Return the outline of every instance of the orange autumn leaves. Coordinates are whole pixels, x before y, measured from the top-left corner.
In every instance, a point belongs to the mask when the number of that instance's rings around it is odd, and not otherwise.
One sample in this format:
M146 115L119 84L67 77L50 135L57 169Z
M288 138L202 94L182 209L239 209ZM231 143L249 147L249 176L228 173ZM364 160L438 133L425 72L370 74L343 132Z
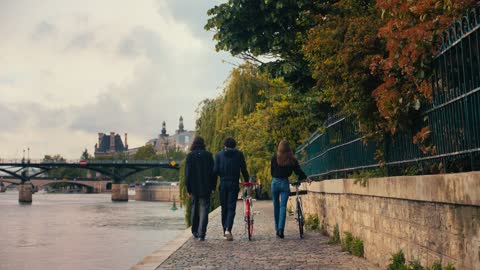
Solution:
M467 8L473 7L477 1L471 0L454 1L450 0L418 0L414 1L394 0L377 0L377 8L382 9L383 19L387 22L378 30L378 35L386 41L386 47L387 55L376 55L373 59L371 65L372 73L380 75L383 81L372 93L381 116L387 121L387 127L391 133L395 133L400 125L399 120L420 109L422 104L431 101L432 95L432 89L430 81L430 69L433 59L439 48L441 31L449 27L455 18L462 16Z
M352 113L357 117L367 132L385 131L394 134L403 127L407 127L412 124L413 116L418 115L425 105L431 101L432 94L431 79L431 64L438 50L442 31L450 26L455 19L464 15L467 9L476 6L478 1L472 0L379 0L375 1L341 0L336 3L336 13L317 17L318 25L310 30L304 49L305 54L309 61L315 77L318 82L317 86L321 91L321 99L332 104L340 110ZM428 133L424 131L419 138Z

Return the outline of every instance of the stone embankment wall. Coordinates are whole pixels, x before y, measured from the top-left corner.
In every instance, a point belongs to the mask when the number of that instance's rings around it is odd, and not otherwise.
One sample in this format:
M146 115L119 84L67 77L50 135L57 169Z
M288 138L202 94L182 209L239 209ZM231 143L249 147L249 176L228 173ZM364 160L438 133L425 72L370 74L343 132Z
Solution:
M179 191L179 186L174 186L167 185L163 186L135 186L135 200L142 201L163 201L170 202L176 200L178 203L180 194Z
M330 235L338 223L342 238L347 230L364 241L365 258L370 261L384 268L388 264L392 254L402 249L408 260L418 259L425 266L431 266L435 260L441 260L444 265L450 262L455 264L456 269L480 270L480 172L424 176L378 178L370 179L366 187L354 183L353 179L343 179L314 182L310 186L304 185L308 192L303 198L304 211L307 215L318 214L321 223Z

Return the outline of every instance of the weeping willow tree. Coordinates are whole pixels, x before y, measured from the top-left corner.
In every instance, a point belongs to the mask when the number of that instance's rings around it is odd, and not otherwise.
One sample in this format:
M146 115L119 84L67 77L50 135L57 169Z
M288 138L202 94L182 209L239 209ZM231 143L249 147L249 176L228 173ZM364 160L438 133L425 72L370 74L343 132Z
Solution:
M235 138L238 130L229 128L231 124L255 111L257 103L263 102L266 97L265 93L272 93L285 91L286 85L274 80L269 79L268 76L258 70L256 66L247 63L233 69L229 77L226 81L224 89L221 95L214 99L207 99L201 102L197 111L198 117L196 124L196 136L202 136L205 140L207 150L214 154L221 149L225 138L230 136ZM184 179L181 174L180 179L180 185L182 201L186 207L186 222L189 226L190 201L184 183ZM218 194L214 194L211 206L213 209L219 206L219 202ZM184 170L182 166L181 170Z
M196 136L203 136L208 150L214 154L222 148L223 140L227 137L233 137L237 140L239 149L244 152L248 169L251 175L255 175L262 185L264 195L270 195L270 160L279 141L283 139L289 140L295 146L301 143L322 121L315 121L321 111L318 106L318 100L316 96L307 94L299 96L290 94L291 90L288 84L281 79L271 79L264 73L260 72L256 66L249 64L245 64L237 68L233 69L225 84L224 92L216 98L202 101L197 111L198 117L196 124ZM184 184L184 179L180 176L181 196L182 200L186 207L186 223L189 224L190 202ZM214 194L212 204L212 209L216 208L219 204L218 194Z
M254 111L258 102L262 102L265 98L265 92L272 93L281 90L287 86L281 85L270 79L264 74L259 72L256 66L247 63L237 68L233 69L227 81L222 94L214 99L207 99L201 102L197 112L199 116L196 123L196 135L203 137L210 151L215 152L221 149L223 140L227 136L233 136L236 134L226 134L225 131L234 119L246 116Z
M250 174L255 176L257 180L261 185L263 195L271 196L270 188L271 184L270 164L271 158L276 151L276 147L281 140L288 140L294 149L310 136L311 132L317 129L320 123L318 112L311 109L317 106L317 99L309 94L298 97L285 92L270 95L263 101L257 103L256 110L247 116L236 118L226 129L227 133L235 133L237 139L239 143L238 147L245 155Z

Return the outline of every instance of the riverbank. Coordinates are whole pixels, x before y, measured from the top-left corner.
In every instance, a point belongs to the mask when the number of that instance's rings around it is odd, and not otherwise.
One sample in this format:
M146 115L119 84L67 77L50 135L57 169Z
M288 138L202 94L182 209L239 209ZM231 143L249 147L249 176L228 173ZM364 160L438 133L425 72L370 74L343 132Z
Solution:
M322 269L351 269L374 270L378 269L366 260L352 256L347 253L340 251L340 246L327 244L328 238L317 233L307 233L304 239L299 239L297 223L293 217L287 217L287 222L285 230L285 239L276 238L273 226L273 209L271 201L256 201L255 206L255 229L253 241L248 241L244 234L243 209L242 201L238 201L237 212L233 234L234 242L228 242L223 239L220 212L218 208L209 215L209 223L206 240L202 242L194 239L191 235L190 229L185 230L180 236L166 245L161 249L147 257L129 270L192 269Z

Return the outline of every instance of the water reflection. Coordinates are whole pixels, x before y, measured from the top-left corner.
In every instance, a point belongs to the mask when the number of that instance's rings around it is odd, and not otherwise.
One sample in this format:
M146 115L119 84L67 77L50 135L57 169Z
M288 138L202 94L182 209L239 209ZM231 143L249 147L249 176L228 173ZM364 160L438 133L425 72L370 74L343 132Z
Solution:
M41 269L90 269L94 270L113 269L128 269L142 258L160 247L184 230L184 219L183 208L176 211L170 211L171 203L145 202L111 203L109 194L33 194L33 205L18 205L18 193L14 192L0 193L0 270Z

